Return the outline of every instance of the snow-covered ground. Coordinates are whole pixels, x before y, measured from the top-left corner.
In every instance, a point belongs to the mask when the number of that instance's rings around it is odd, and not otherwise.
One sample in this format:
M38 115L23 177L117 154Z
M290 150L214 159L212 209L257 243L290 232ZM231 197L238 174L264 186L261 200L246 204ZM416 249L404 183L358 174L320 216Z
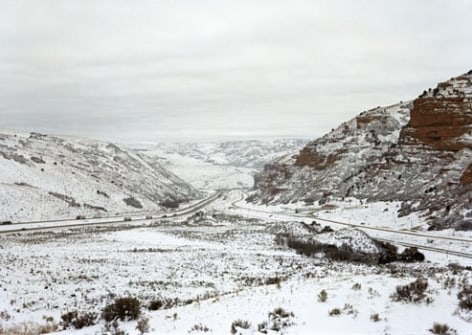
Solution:
M231 204L241 196L234 192L217 201L212 211L182 220L171 218L143 226L88 228L4 235L0 236L0 325L5 330L19 324L59 324L64 313L74 311L99 313L117 296L133 296L141 301L143 317L149 318L149 334L179 334L198 333L197 328L216 334L229 334L233 322L239 319L250 322L249 329L240 331L244 334L259 334L264 320L274 327L274 309L281 307L287 312L287 317L279 319L280 331L268 330L269 334L426 334L435 322L448 325L460 334L470 334L470 314L458 309L457 294L465 283L472 281L472 273L464 267L471 263L461 258L426 252L427 262L407 264L395 263L385 266L333 262L323 258L303 256L276 241L278 232L289 232L296 236L312 236L306 225L282 213L284 208L269 214L251 209L232 208ZM428 303L398 302L390 298L396 287L410 283L420 276L428 279ZM369 237L354 230L323 234L326 243L352 238L362 250L369 252ZM103 334L105 326L103 319L96 324L79 330L68 328L60 334ZM136 321L119 322L119 328L130 334L139 334ZM148 305L155 300L172 302L165 309L150 311ZM326 302L318 297L323 289L327 294Z
M156 161L137 156L134 152L125 147L110 143L64 136L52 136L35 133L9 132L0 130L0 222L9 221L17 222L24 221L74 218L78 216L108 216L132 212L162 212L160 203L170 199L184 202L200 198L203 194L163 167Z
M421 245L427 248L443 248L454 252L464 252L472 255L472 231L457 231L452 229L437 231L424 231L428 227L420 213L412 213L408 216L400 217L396 215L399 206L399 202L368 202L351 198L347 198L344 202L335 201L321 205L315 204L307 207L303 202L265 206L244 202L244 193L236 191L227 196L231 198L231 206L222 205L218 209L237 215L248 217L269 218L273 220L290 220L297 219L308 224L314 221L324 225L328 225L336 230L351 226L361 230L373 237L400 243L407 243ZM430 255L444 264L457 259L449 254L434 253ZM472 259L461 259L464 264L472 265Z
M163 165L169 170L199 189L234 189L249 188L253 186L254 180L253 175L267 163L277 158L295 155L307 141L302 139L294 139L288 138L273 140L248 140L202 143L170 143L148 144L139 144L133 145L141 156L150 157L156 159L158 163Z

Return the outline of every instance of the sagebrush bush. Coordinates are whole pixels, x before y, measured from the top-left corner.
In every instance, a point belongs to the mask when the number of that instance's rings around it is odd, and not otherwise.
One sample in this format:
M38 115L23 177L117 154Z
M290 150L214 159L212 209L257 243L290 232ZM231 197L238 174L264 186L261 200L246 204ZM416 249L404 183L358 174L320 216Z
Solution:
M197 324L195 324L190 330L189 332L209 332L210 330L209 328L201 323Z
M331 316L337 316L341 315L341 310L339 308L335 308L331 310L330 309L329 314Z
M470 286L464 286L462 290L458 293L457 297L459 301L459 307L462 309L471 311L472 309L472 287Z
M352 286L352 290L359 291L357 290L361 290L361 285L360 283L356 283Z
M323 303L327 301L328 295L325 289L324 289L320 291L317 297L319 302L323 302Z
M395 301L399 301L419 303L420 302L427 298L426 291L428 287L428 280L423 278L417 278L416 280L406 285L396 287L396 291L390 297ZM430 302L428 298L426 301Z
M149 310L154 311L161 309L165 304L165 302L161 300L157 299L156 299L154 300L153 300L149 303L148 308Z
M425 260L425 255L418 251L419 250L415 247L409 247L404 250L399 256L399 260L409 263L414 262L421 262Z
M293 325L293 323L292 318L295 316L293 312L289 312L282 308L283 307L278 307L273 310L273 311L269 313L269 317L270 323L267 327L272 330L277 332L292 325Z
M109 322L118 319L122 321L136 320L140 316L141 312L141 307L140 302L137 298L131 297L123 297L119 298L116 298L113 303L110 304L105 307L102 312L102 317L105 321Z
M232 324L230 329L232 334L236 334L238 329L238 328L245 329L249 329L251 325L252 324L248 321L246 320L236 319Z
M457 331L456 330L451 328L446 324L434 323L432 328L428 330L431 332L431 333L439 335L453 335L457 334Z
M140 333L141 335L145 333L149 332L150 328L149 323L149 318L145 317L141 317L137 322L137 324L136 328Z
M268 323L267 321L263 321L263 322L258 324L257 328L259 333L267 334L268 332Z
M331 244L326 244L315 241L309 241L301 240L291 237L287 237L287 247L294 249L298 253L307 256L312 256L318 253L323 253L326 258L335 261L368 264L372 264L376 263L375 255L366 253L364 252L356 251L349 246L345 244L339 247Z
M292 312L288 312L281 307L277 307L279 308L276 308L271 312L268 314L274 317L279 317L283 318L294 317L294 313Z
M378 322L380 321L380 317L378 313L373 313L375 314L371 314L370 319L370 320L374 322Z
M265 284L268 285L276 285L277 288L280 288L281 286L282 279L281 278L277 276L278 277L271 277L267 279L266 278Z
M109 322L107 321L104 326L103 331L105 333L108 335L128 335L126 332L120 329L118 319L117 321L116 319L111 322Z
M62 320L61 324L64 330L72 326L76 329L81 329L90 326L95 325L98 317L97 313L92 312L88 312L80 313L76 311L72 311L66 313L61 316L61 320Z

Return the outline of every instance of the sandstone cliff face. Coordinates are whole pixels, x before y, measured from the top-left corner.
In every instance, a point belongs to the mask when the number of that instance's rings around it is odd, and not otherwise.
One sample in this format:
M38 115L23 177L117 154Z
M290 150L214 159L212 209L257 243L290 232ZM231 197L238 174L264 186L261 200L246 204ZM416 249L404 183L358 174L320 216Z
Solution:
M411 119L409 127L403 131L402 137L410 136L438 150L447 150L458 151L469 145L460 141L460 137L470 131L470 125L472 122L472 116L470 107L472 103L472 100L461 98L449 98L437 99L436 98L420 98L415 101L414 106L411 112Z
M472 162L466 169L462 175L460 179L462 184L465 185L467 185L472 184Z
M324 201L334 198L354 197L374 201L402 201L403 205L398 214L405 215L416 211L424 214L433 229L452 227L463 229L472 229L472 206L471 202L472 182L472 112L471 108L472 92L472 72L439 84L434 90L426 91L414 101L370 110L345 123L328 134L308 144L292 162L268 165L256 178L255 192L252 198L256 201L267 202Z

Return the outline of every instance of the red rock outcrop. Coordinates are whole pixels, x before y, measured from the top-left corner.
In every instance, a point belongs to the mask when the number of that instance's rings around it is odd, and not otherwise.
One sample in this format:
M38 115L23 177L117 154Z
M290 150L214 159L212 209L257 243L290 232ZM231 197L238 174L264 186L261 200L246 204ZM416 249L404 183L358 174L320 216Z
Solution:
M472 132L472 98L455 89L450 90L455 86L450 82L439 83L433 94L425 94L414 101L410 116L410 121L407 127L402 130L400 137L400 142L407 143L414 139L437 150L458 151L467 148L472 149L472 143L462 138L463 135ZM445 94L441 94L441 89L449 89Z
M331 153L326 155L314 152L309 148L306 147L301 150L299 155L294 164L301 167L305 166L309 166L317 170L323 170L332 166L337 160L339 156L347 151L347 149L343 148Z
M472 162L463 173L460 179L462 184L465 185L467 185L472 184Z

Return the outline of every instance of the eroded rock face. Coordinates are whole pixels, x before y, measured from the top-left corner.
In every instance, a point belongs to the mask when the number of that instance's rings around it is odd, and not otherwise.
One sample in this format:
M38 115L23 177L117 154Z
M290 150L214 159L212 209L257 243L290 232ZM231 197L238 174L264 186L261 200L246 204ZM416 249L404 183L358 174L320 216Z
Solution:
M469 73L438 84L434 90L425 91L421 96L414 101L408 126L403 129L401 133L400 139L402 143L411 143L412 139L438 150L459 151L467 148L472 149L472 142L470 139L472 135L472 76L470 72Z
M385 107L378 107L363 113L324 136L306 145L293 162L282 167L273 164L257 175L253 200L266 202L327 201L331 198L355 197L372 201L402 201L403 205L398 215L407 215L413 212L422 212L433 229L452 227L460 229L467 228L472 212L472 72L439 84L434 90L426 91L414 101ZM279 173L286 170L290 173Z
M409 126L402 131L401 137L404 142L408 142L407 137L411 137L438 150L443 150L458 151L467 148L472 149L472 143L468 141L463 140L462 136L468 134L472 131L472 98L462 97L443 97L439 98L433 97L420 97L414 101Z
M467 185L472 184L472 162L466 169L462 175L460 179L462 184L465 185Z

